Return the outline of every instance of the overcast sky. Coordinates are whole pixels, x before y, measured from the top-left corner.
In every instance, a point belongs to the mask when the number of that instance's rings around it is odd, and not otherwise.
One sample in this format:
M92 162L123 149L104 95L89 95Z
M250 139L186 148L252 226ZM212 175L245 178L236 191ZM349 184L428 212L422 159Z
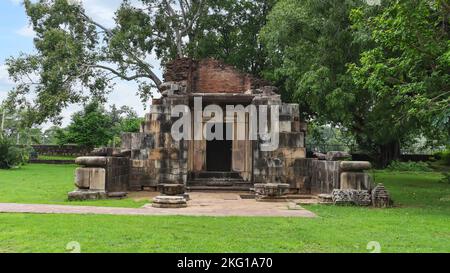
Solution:
M4 99L7 93L15 84L8 79L8 74L4 65L5 59L11 56L16 56L21 52L29 53L33 51L33 32L29 25L21 0L0 0L0 101ZM107 26L112 27L114 23L113 19L115 11L123 0L83 0L84 6L88 15L97 21ZM137 86L131 82L119 81L115 87L114 91L109 97L109 104L126 105L133 107L141 117L146 111L140 100L136 94ZM64 118L63 125L67 125L72 113L80 109L80 105L73 105L66 109L63 114ZM157 61L152 62L156 68L157 75L161 77L161 70ZM52 124L44 124L44 128L48 127Z

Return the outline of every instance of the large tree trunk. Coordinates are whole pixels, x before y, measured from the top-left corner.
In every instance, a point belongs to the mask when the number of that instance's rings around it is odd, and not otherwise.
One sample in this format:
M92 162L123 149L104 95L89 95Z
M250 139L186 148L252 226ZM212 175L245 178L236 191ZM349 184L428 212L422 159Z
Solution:
M377 165L382 168L384 168L388 166L392 161L400 159L401 154L400 147L400 142L398 141L393 141L386 144L382 145L379 146L379 151L377 161Z

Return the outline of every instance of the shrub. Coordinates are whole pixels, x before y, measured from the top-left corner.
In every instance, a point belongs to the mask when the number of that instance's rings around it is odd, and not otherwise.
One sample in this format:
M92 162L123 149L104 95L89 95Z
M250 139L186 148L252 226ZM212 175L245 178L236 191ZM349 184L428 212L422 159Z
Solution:
M424 172L428 172L432 171L432 170L426 162L414 162L410 161L406 162L394 161L387 167L387 170L394 171L411 171Z
M441 160L445 165L450 166L450 150L448 149L445 151L441 152Z
M443 172L442 175L444 176L442 180L440 181L442 182L450 184L450 172Z
M0 169L9 169L15 167L25 164L28 160L28 149L24 148L18 147L11 141L6 137L0 135Z

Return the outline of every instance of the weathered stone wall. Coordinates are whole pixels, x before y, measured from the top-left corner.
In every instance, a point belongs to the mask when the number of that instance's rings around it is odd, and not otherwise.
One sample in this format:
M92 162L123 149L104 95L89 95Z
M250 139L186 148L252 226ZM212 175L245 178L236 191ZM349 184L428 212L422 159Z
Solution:
M32 148L40 155L48 155L63 156L61 155L68 156L82 156L87 155L93 150L90 148L77 145L32 145Z
M158 105L152 105L150 114L146 115L142 133L135 133L123 134L122 139L122 151L131 151L130 166L130 190L140 190L148 188L154 189L161 183L186 184L187 178L187 154L188 146L186 141L174 141L171 135L172 124L179 118L171 118L171 107L180 104L188 104L187 97L183 96L173 96L162 98Z
M107 192L124 192L128 190L130 173L130 159L126 157L107 157L107 163L105 167L106 174L105 181L105 188Z
M370 162L340 161L333 161L321 160L310 158L306 158L304 159L297 159L294 164L294 171L296 176L301 175L306 176L304 187L306 191L312 194L330 194L333 190L338 189L371 190L372 186L372 180L369 174L363 171L371 168ZM355 167L355 170L350 169Z
M193 83L195 91L199 93L242 93L251 88L253 78L246 74L240 73L234 68L230 66L224 65L220 62L212 59L208 59L199 62L197 70L195 72L195 79Z
M340 188L340 172L339 161L329 161L317 160L313 160L309 170L311 179L311 194L331 193L335 189Z
M187 92L198 93L243 93L248 90L255 89L270 85L271 84L266 81L258 79L247 73L243 73L232 66L224 64L223 62L213 59L205 59L198 61L187 58L181 58L166 64L164 76L165 82L173 82L182 83L187 86Z
M269 152L261 151L261 146L264 142L260 140L256 141L256 145L254 145L254 183L282 183L289 184L291 192L309 193L309 178L299 160L306 158L305 140L306 126L300 121L299 108L298 104L282 104L280 100L274 97L266 98L264 96L253 102L257 105L279 105L280 130L279 139L279 148L274 151Z

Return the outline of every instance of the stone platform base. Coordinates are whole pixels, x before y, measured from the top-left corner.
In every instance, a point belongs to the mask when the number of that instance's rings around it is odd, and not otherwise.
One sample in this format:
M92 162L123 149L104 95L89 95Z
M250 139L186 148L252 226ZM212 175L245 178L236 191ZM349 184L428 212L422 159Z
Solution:
M153 199L152 207L159 208L186 208L187 204L186 199L182 196L158 196Z
M78 201L91 200L95 200L106 199L108 194L104 191L84 190L76 190L68 193L68 200L71 201Z
M126 198L127 196L127 192L108 192L107 195L108 198L121 199Z
M319 194L317 197L319 201L319 204L334 204L332 197L332 195L328 194Z
M258 196L254 199L259 202L286 202L291 199L289 198L287 197L289 196L278 196L280 197L272 196Z

